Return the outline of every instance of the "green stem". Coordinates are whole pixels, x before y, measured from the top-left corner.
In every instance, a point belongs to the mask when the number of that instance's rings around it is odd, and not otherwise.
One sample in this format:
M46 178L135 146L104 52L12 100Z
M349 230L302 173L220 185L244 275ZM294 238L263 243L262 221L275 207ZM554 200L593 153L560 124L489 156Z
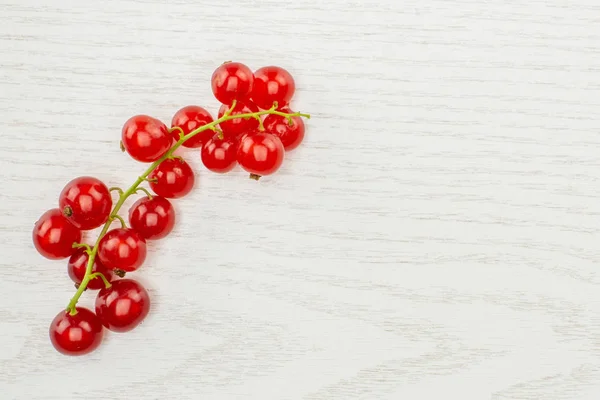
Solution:
M111 192L114 191L117 191L119 195L122 195L123 192L121 188L117 187L113 187L109 188L110 193Z
M72 248L76 248L77 249L81 248L85 248L87 253L89 254L92 250L90 246L88 244L82 243L73 243Z
M95 259L98 252L99 243L107 232L113 220L122 218L118 216L118 213L128 197L137 192L141 183L147 180L147 178L157 166L165 160L173 157L173 153L185 142L200 133L208 129L215 130L217 125L223 122L239 118L256 118L262 115L271 114L279 115L285 117L299 116L309 119L311 115L298 112L289 114L277 111L275 106L270 109L251 113L239 114L231 115L236 104L235 100L230 107L221 118L215 120L194 130L188 134L183 136L160 158L149 166L136 180L128 189L119 194L119 199L115 204L111 213L107 221L104 225L93 247L90 251L85 275L75 294L71 299L67 307L67 311L72 315L77 314L76 306L79 299L87 287L92 278L92 271Z
M174 128L169 129L169 133L171 133L175 131L178 131L180 135L180 138L184 136L185 134L182 128L178 126L172 127Z
M123 228L127 228L127 227L126 223L122 217L116 214L114 215L110 215L112 216L108 219L114 221L115 219L120 221L122 229Z
M263 131L265 130L262 119L260 116L257 116L256 118L259 124L259 131Z
M103 273L99 272L95 272L90 275L90 280L92 280L96 278L96 277L100 277L102 279L106 289L110 288L112 286L110 282L108 280Z
M136 194L139 191L144 192L151 201L153 199L153 195L146 189L143 187L138 187L136 190Z

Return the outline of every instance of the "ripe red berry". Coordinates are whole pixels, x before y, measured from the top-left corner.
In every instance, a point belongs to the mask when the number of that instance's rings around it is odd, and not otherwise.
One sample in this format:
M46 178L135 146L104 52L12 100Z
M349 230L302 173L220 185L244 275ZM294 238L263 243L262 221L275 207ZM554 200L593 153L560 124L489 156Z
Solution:
M157 119L146 115L137 115L127 120L122 129L122 140L123 146L130 156L136 160L142 162L153 162L157 160L167 152L172 144L172 137L169 133L166 125Z
M110 213L113 204L111 195L108 188L103 182L96 178L87 176L83 176L71 180L63 189L59 197L59 206L66 218L75 226L82 230L90 230L98 227L106 222Z
M292 122L291 126L287 118L285 117L274 114L270 114L264 119L263 124L266 131L279 137L286 151L292 150L299 146L303 139L305 134L305 126L301 117L296 116L291 118ZM282 112L288 113L292 113L292 111L288 109L283 109Z
M81 283L85 276L86 271L89 258L88 254L84 248L79 248L70 258L68 263L67 270L69 276L74 283L79 284ZM100 261L96 256L92 269L92 273L101 272L110 283L114 276L112 271L108 270ZM88 282L87 289L96 290L106 287L103 281L100 277L95 277Z
M129 279L122 279L114 281L110 288L101 289L98 294L95 303L95 310L103 325L110 330L116 332L125 332L134 329L148 315L150 308L150 299L147 291L139 282Z
M108 231L99 244L97 256L102 264L108 269L113 270L121 270L127 272L135 271L142 265L146 257L146 241L135 230L128 228L119 228Z
M233 100L245 100L251 92L253 87L254 76L251 69L242 63L236 62L227 62L218 67L214 72L211 79L211 85L213 93L216 99L225 104L231 104Z
M91 310L81 307L76 307L77 314L71 316L69 312L64 310L58 313L50 325L49 334L51 342L56 350L61 353L67 355L82 355L90 353L98 347L102 340L103 336L103 327L98 317Z
M237 160L243 169L251 173L252 178L257 179L261 176L270 175L277 171L283 162L285 150L281 141L277 136L267 132L256 131L246 135L241 139L237 154Z
M289 72L281 67L273 66L269 66L258 69L254 73L254 83L251 97L254 103L262 109L270 109L275 101L278 103L278 108L286 106L293 97L295 90L295 81Z
M134 203L130 209L129 214L129 218L130 226L146 240L154 240L166 237L173 229L175 222L175 212L173 206L166 198L159 196L153 196L152 199L145 197L141 198Z
M236 159L237 155L238 140L231 138L220 139L215 137L204 144L201 150L201 158L205 167L211 171L218 173L226 173L232 170L237 163Z
M157 166L148 177L151 189L157 194L166 198L180 198L186 195L193 189L195 180L194 173L189 164L182 159L177 158L166 159Z
M255 118L243 119L245 118L236 118L220 123L219 125L225 137L231 137L236 138L244 133L258 128L259 124L258 120ZM258 112L259 110L255 104L249 101L237 101L231 115L235 115ZM218 114L218 118L223 117L224 113L232 107L224 103L220 108Z
M213 118L207 110L198 106L191 105L182 108L172 117L171 127L180 127L185 135L202 126L213 122ZM182 146L189 148L197 148L214 136L214 131L210 129L207 129L199 133L184 142ZM181 132L178 130L172 130L172 136L175 141L179 140Z
M81 239L81 231L68 221L59 208L55 208L47 211L41 216L35 224L32 234L33 243L38 252L43 256L49 259L63 259L68 257L76 251L72 246L75 243L79 243Z

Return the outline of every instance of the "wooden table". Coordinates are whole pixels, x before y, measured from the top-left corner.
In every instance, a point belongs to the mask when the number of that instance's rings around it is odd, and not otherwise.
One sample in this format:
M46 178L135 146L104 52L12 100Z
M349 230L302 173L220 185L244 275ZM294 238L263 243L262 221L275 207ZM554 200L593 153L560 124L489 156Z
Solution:
M600 396L600 6L594 1L415 0L177 1L126 0L78 1L0 0L0 112L2 143L0 147L0 398L4 400L139 399L182 400L237 399L278 400L597 400ZM93 175L113 186L128 186L146 168L119 151L120 128L132 114L150 114L168 123L175 110L191 103L218 110L210 89L211 72L225 60L241 61L254 68L272 64L286 67L297 80L294 108L312 114L302 148L288 154L280 173L255 183L240 169L223 176L205 171L196 150L183 153L198 173L197 189L176 204L179 220L171 237L149 245L150 257L135 277L149 288L154 308L143 325L128 334L110 334L98 351L82 359L60 356L48 341L48 324L75 291L64 262L43 260L31 245L31 228L40 214L55 206L64 183L79 175ZM92 306L94 293L85 293L81 305Z

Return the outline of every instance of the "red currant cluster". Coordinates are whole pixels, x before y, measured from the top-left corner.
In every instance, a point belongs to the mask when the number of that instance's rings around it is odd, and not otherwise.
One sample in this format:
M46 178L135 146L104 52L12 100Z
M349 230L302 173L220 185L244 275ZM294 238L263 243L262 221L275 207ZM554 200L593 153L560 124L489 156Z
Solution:
M303 140L305 127L302 119L311 116L290 110L289 104L295 91L295 84L291 75L283 68L272 66L260 68L253 73L245 64L227 61L214 71L211 81L213 94L222 104L215 120L205 108L193 105L181 109L173 116L170 129L158 119L144 115L137 115L126 121L122 130L121 148L137 161L151 164L126 191L116 187L109 188L99 179L85 176L74 179L65 186L59 196L58 207L45 212L34 225L33 241L38 253L49 259L68 259L68 274L78 288L65 310L58 313L50 325L49 333L52 344L61 354L76 355L86 354L97 348L103 337L105 328L115 332L130 331L140 324L150 311L150 298L146 289L137 281L124 277L126 273L138 270L146 259L146 241L164 238L172 231L175 223L175 211L169 199L182 198L193 189L195 178L193 170L183 158L173 154L178 147L201 148L200 156L207 169L220 173L230 172L238 163L254 179L275 173L283 162L285 151L296 148ZM76 304L86 289L98 290L94 311ZM129 208L128 225L118 213L126 200L135 193L144 194ZM82 242L82 232L95 229L103 226L93 246ZM109 229L115 220L120 221L121 227ZM141 186L146 181L154 194ZM113 202L112 191L118 192L118 200Z

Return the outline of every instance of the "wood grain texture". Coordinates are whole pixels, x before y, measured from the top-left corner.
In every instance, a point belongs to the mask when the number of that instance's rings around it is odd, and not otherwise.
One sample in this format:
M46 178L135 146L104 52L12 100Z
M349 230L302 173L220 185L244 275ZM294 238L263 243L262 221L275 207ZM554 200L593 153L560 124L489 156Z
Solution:
M487 0L350 0L248 1L140 0L68 1L0 0L0 117L2 121L0 215L0 399L5 400L136 399L379 400L597 400L600 396L600 233L600 6L595 0ZM33 223L46 209L54 207L63 184L77 175L95 175L112 185L128 186L143 169L118 150L120 127L129 116L143 112L167 121L180 106L195 104L218 109L210 92L209 77L217 64L233 58L256 68L270 63L285 66L296 76L298 89L294 107L312 114L304 146L288 156L280 174L256 183L239 170L224 177L205 172L195 152L184 154L200 173L196 191L176 204L179 220L172 237L150 245L149 261L136 276L150 288L154 310L143 325L129 334L110 334L98 352L86 358L64 358L53 351L47 337L48 323L74 292L63 263L46 261L34 252L30 237ZM94 297L87 293L81 304L91 305Z

